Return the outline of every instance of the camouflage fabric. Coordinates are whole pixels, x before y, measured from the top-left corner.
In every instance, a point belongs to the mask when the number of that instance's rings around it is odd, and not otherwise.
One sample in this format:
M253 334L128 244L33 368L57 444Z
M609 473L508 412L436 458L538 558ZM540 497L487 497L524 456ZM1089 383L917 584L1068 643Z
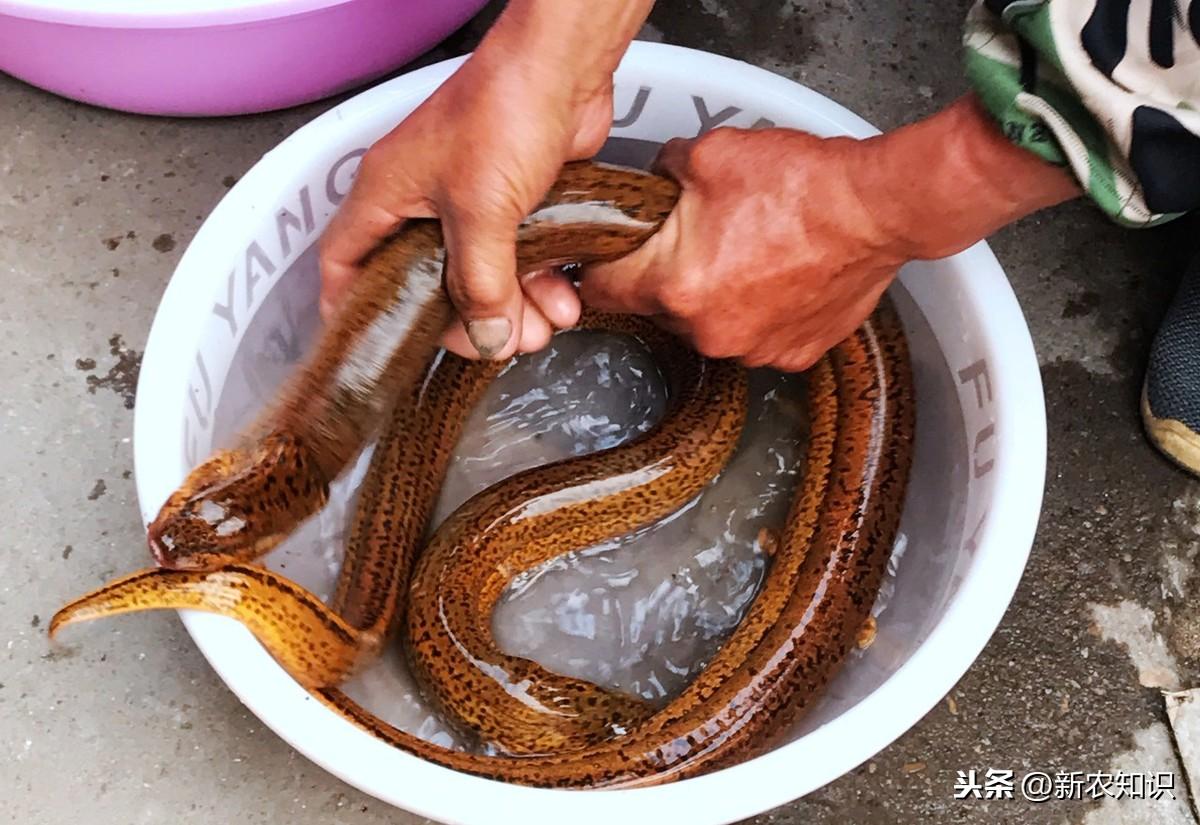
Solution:
M978 95L1012 141L1055 164L1069 166L1094 201L1113 218L1129 226L1152 226L1200 206L1200 0L981 0L970 11L964 36L967 74Z

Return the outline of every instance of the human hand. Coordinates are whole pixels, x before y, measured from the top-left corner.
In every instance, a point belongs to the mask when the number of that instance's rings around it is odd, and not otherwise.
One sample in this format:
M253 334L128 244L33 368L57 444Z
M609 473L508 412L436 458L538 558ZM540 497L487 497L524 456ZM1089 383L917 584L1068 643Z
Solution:
M515 272L515 240L518 223L537 205L566 161L591 157L607 137L612 117L612 72L650 3L639 0L594 9L592 4L564 4L555 0L513 0L474 54L430 98L364 155L351 191L321 239L322 315L328 317L347 283L357 274L362 258L407 218L436 217L441 220L447 248L446 286L461 319L446 335L444 345L463 355L503 359L518 351L539 350L557 328L573 326L581 308L572 284L555 272L529 273L519 281Z
M601 309L654 316L664 326L691 340L705 356L737 358L749 366L767 365L787 371L805 370L865 320L904 262L944 256L963 249L1019 216L1079 194L1071 176L1006 141L974 99L967 97L930 119L863 142L847 138L822 139L799 131L718 129L694 140L668 142L658 160L662 170L682 183L682 198L662 229L636 252L616 262L589 268L582 281L583 302Z

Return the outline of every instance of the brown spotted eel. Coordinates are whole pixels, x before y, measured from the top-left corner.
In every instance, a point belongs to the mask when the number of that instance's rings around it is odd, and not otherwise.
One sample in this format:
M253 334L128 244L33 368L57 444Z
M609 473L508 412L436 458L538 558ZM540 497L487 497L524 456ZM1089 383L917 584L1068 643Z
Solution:
M640 318L588 314L584 325L631 335L648 348L668 384L669 409L660 425L625 445L518 473L469 499L425 542L423 538L463 421L501 365L464 360L438 351L437 340L452 314L442 283L444 251L437 221L411 221L373 254L308 362L243 442L196 467L149 527L149 545L160 566L119 579L65 606L51 621L51 633L72 622L146 609L194 608L231 616L243 622L289 673L334 711L386 742L446 767L496 779L545 787L629 787L691 777L763 750L813 703L853 647L876 596L897 530L911 457L914 416L910 361L901 325L888 301L808 373L810 432L805 467L762 586L746 615L692 683L662 709L502 652L491 634L491 612L513 577L548 560L652 523L684 505L718 474L735 447L744 421L747 388L742 370L730 362L705 359ZM589 163L567 165L543 203L519 228L517 250L519 270L610 260L632 251L660 226L679 195L674 183L646 173ZM249 562L271 549L325 502L329 482L374 437L379 441L362 489L335 597L329 606L289 579ZM335 688L376 654L397 628L420 688L453 725L494 747L494 756L445 749L388 725Z

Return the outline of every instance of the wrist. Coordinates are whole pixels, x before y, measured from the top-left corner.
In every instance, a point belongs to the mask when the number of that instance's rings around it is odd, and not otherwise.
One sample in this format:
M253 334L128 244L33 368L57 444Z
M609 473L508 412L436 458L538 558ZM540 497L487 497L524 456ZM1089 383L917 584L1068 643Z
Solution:
M497 63L527 73L544 84L554 86L577 102L586 102L611 93L612 76L627 48L652 6L652 0L634 0L597 4L556 0L510 0L507 7L480 45L479 51L494 54Z
M929 118L860 143L857 185L860 196L872 211L883 235L907 258L934 259L957 253L1025 215L1078 196L1081 191L1072 175L1008 141L974 95L967 95Z

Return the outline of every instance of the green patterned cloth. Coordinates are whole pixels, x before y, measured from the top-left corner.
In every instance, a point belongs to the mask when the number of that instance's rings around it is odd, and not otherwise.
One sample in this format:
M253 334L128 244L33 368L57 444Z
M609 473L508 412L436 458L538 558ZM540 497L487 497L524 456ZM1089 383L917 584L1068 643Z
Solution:
M972 87L1012 141L1052 163L1070 167L1097 205L1119 222L1133 226L1151 226L1200 207L1200 0L982 0L971 9L965 30L966 68Z

